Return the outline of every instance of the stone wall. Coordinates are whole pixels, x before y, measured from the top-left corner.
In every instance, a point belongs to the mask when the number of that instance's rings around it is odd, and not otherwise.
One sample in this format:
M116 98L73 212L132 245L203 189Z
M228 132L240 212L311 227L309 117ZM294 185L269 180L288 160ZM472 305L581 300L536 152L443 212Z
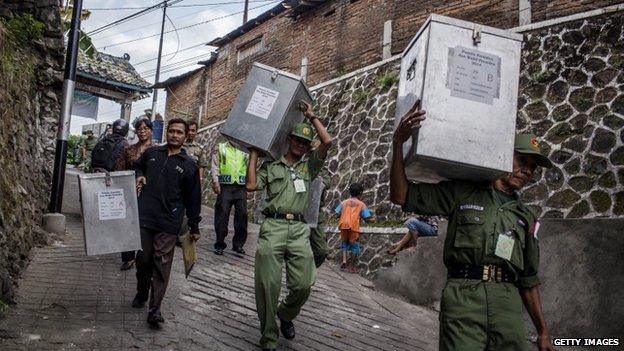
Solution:
M6 304L12 302L14 288L20 272L27 264L29 252L33 245L45 242L45 234L39 227L42 215L48 203L49 189L54 154L56 125L60 110L64 55L64 46L57 0L3 1L0 5L0 81L0 216L0 315Z
M624 104L624 37L623 29L624 13L619 13L567 23L526 33L521 73L518 124L518 130L535 132L543 141L556 167L538 175L536 184L524 192L524 199L538 209L543 216L560 218L619 217L624 215Z
M538 170L535 182L522 195L543 217L591 218L600 216L619 217L624 216L624 89L622 25L624 14L620 12L531 31L526 34L521 72L518 121L518 130L534 132L545 140L547 150L556 167L550 171ZM363 201L373 210L380 221L396 227L407 217L399 208L388 201L389 160L394 118L399 60L391 59L311 88L316 100L315 109L335 139L335 145L331 150L325 164L325 176L328 180L325 211L327 216L340 201L348 196L348 184L358 181L364 185ZM390 265L393 259L385 254L386 247L401 238L394 235L369 233L363 236L364 254L359 264L365 275L372 276L380 266ZM335 250L338 246L337 233L328 237Z

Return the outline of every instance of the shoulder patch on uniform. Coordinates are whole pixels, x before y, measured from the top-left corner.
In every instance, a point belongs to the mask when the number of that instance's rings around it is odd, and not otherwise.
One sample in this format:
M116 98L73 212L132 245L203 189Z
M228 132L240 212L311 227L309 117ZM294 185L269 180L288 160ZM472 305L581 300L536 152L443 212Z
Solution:
M460 210L469 210L484 211L484 207L482 206L477 205L473 204L461 204L460 206Z

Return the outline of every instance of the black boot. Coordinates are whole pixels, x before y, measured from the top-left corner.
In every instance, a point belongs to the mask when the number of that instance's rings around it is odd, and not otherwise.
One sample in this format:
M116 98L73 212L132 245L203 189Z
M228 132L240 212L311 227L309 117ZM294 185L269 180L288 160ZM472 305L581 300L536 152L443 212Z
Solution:
M289 340L295 338L295 329L294 325L292 321L287 321L279 317L280 323L280 330L282 334L285 338Z
M132 307L137 308L144 308L146 303L147 299L143 299L138 293L134 298L132 302Z
M164 319L161 314L160 310L158 308L150 309L150 310L148 314L147 321L150 325L154 326L158 326L159 323L163 323Z

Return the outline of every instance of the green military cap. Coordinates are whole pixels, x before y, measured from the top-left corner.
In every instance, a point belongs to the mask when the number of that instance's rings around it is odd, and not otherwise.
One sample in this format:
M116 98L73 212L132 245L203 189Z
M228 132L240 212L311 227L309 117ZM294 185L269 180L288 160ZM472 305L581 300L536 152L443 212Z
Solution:
M311 142L313 141L313 132L312 128L309 124L305 123L297 123L291 132L290 135L302 138L307 140Z
M539 142L537 138L534 134L524 133L526 134L517 134L515 138L514 149L517 153L532 155L537 165L548 168L550 168L553 166L552 162L548 158L548 157L542 154Z

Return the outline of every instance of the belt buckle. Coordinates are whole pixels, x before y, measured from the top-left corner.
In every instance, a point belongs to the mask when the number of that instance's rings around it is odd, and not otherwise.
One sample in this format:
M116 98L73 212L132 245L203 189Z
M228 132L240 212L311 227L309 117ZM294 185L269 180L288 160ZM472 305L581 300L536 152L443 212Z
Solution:
M487 282L492 280L493 277L494 279L493 270L495 273L495 267L491 265L484 265L483 270L482 281L483 281Z
M287 220L294 220L295 218L294 214L289 213L285 215Z

